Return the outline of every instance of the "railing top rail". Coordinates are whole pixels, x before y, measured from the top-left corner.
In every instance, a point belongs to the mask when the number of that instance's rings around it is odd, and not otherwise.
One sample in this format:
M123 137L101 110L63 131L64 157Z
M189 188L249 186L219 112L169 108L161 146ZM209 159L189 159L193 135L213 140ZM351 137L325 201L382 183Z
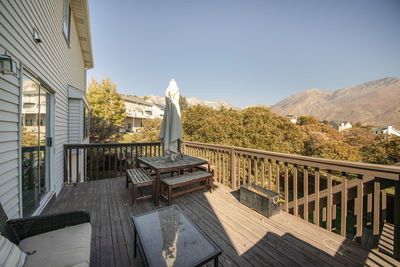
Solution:
M384 165L367 163L353 162L341 160L337 160L320 158L275 152L231 146L209 144L197 142L185 141L184 144L193 145L223 150L230 150L234 149L237 152L249 155L269 158L289 163L297 164L305 166L344 171L352 173L357 173L376 176L377 177L395 180L400 180L400 166Z
M82 148L101 147L128 147L143 146L160 145L160 142L148 142L144 143L100 143L80 144L63 144L66 149L78 148Z

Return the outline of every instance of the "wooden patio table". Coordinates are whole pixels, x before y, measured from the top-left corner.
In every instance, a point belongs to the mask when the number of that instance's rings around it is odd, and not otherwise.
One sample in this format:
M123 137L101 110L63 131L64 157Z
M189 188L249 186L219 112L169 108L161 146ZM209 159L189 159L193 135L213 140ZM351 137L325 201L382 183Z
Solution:
M196 167L207 164L209 173L210 171L210 165L208 161L203 159L183 154L182 155L178 155L175 161L171 161L166 159L162 156L154 157L138 157L137 166L141 163L145 165L156 172L156 184L155 201L155 205L159 206L160 189L161 181L161 174L166 173L180 172L182 170L189 170Z

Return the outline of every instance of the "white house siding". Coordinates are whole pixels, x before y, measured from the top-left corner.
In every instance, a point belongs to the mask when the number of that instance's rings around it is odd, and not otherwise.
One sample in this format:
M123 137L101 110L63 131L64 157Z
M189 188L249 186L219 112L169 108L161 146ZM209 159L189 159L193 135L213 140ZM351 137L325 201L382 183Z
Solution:
M69 125L68 129L69 143L77 144L82 142L83 138L83 101L78 99L69 99Z
M68 142L68 94L67 85L71 85L82 90L85 88L85 77L84 64L73 14L71 20L70 47L63 36L62 26L63 0L27 1L1 0L0 5L0 53L4 53L5 49L17 62L22 62L25 68L47 84L55 93L55 120L53 124L55 128L54 145L54 174L50 177L53 191L59 192L63 183L63 145ZM19 213L18 190L16 179L18 168L18 154L16 149L18 137L17 130L18 126L17 117L19 91L17 78L7 75L0 74L0 99L9 107L3 107L1 113L0 129L2 129L0 137L0 144L3 157L0 158L0 186L2 190L0 194L0 199L9 217L17 217ZM41 34L42 43L38 44L34 42L32 35L33 27ZM10 153L6 157L4 153Z
M10 218L15 218L19 216L19 166L18 133L19 94L19 82L18 78L10 75L5 76L0 74L0 201L4 209Z

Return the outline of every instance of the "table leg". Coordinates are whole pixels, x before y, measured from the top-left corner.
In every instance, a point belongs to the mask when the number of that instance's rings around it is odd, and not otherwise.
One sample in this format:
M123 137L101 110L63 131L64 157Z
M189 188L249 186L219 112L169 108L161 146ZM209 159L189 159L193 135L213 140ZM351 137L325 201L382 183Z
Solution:
M215 256L214 259L214 267L218 267L218 256Z
M137 254L137 234L136 227L134 227L134 258L136 258Z
M159 206L159 199L161 191L160 188L160 172L161 171L157 170L156 183L156 206Z

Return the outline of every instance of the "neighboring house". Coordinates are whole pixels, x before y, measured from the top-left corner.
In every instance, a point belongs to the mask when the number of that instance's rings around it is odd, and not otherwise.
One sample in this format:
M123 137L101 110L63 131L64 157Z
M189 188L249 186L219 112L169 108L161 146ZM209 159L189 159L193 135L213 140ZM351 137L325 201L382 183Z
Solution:
M40 213L51 198L61 190L64 180L64 160L63 145L69 143L81 143L88 142L90 108L86 100L86 70L93 67L93 62L88 4L87 0L60 0L56 1L0 1L0 53L2 62L9 56L16 67L9 72L5 69L0 69L0 201L8 216L14 218ZM78 163L84 165L83 155ZM77 179L76 174L72 174L72 179ZM85 173L79 173L80 180ZM72 165L77 164L74 159Z
M351 122L347 121L343 122L339 121L330 121L328 124L334 128L338 131L341 132L348 129L352 128L352 126Z
M153 120L153 104L146 101L138 97L129 95L125 95L121 94L123 101L124 99L126 109L127 117L126 122L124 127L126 132L137 132L143 125L143 119L148 118Z
M382 134L389 135L400 136L400 130L398 130L391 126L383 127L373 127L372 129L372 133L375 134Z
M153 116L154 119L163 119L165 106L157 104L153 104L152 108Z
M286 115L285 117L290 120L293 124L296 124L297 122L297 116L293 115Z

